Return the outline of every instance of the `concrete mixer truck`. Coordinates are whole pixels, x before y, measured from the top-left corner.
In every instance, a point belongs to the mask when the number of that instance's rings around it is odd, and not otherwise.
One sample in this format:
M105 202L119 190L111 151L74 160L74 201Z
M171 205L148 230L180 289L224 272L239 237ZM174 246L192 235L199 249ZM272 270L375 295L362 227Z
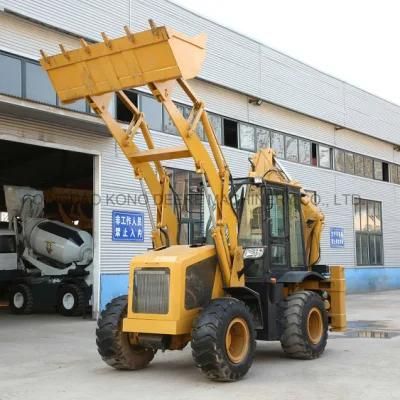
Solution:
M60 222L43 218L44 203L42 192L31 188L11 186L5 186L4 191L9 220L8 225L0 229L0 288L8 292L9 307L12 312L18 314L27 314L37 310L56 310L63 315L70 316L82 315L91 304L93 276L93 243L92 236L87 232L67 225Z

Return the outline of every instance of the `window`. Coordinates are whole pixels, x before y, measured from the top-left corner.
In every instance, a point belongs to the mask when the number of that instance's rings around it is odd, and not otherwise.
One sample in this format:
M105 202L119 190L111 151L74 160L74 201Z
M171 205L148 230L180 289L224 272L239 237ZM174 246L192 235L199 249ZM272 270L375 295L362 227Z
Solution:
M263 148L269 148L270 146L270 134L268 130L264 128L260 127L256 127L257 146L257 150L259 150Z
M268 197L269 201L268 205L269 215L269 228L271 244L270 243L271 255L271 265L277 267L282 267L287 265L287 260L286 251L287 247L285 223L284 216L285 216L284 205L284 196L282 190L276 190L272 189Z
M305 140L299 139L298 143L299 149L299 162L303 164L310 164L311 160L311 149L310 142Z
M0 222L9 222L8 213L9 212L0 212Z
M163 118L162 105L155 99L149 96L144 95L140 97L140 104L141 110L144 114L144 116L148 124L150 129L156 130L158 131L162 131L163 123Z
M375 159L373 163L374 167L374 178L378 180L383 180L383 173L382 162L376 160Z
M270 224L270 233L272 237L282 237L285 235L284 212L284 196L281 190L273 191L272 192L269 197Z
M225 118L223 119L224 141L224 145L231 147L238 148L238 125L236 121L230 120Z
M26 96L28 99L37 101L49 104L56 105L57 101L56 94L46 73L39 64L29 63L31 62L25 62L26 74Z
M208 117L211 124L213 128L215 134L219 143L221 143L222 133L222 119L220 116L210 113L208 113Z
M240 244L245 247L252 246L262 246L262 231L261 188L254 185L246 185L245 190L246 190L245 197L240 219L239 236Z
M276 132L272 132L271 135L271 145L272 149L276 152L276 156L279 158L284 158L285 154L284 150L285 150L284 136L282 133Z
M133 115L127 108L117 95L116 98L116 116L117 120L124 122L130 123L132 119ZM124 91L125 94L129 99L135 106L138 106L138 95L136 92L128 91Z
M336 148L334 152L335 156L335 167L336 171L343 172L344 172L345 168L344 153L344 151L337 149Z
M178 135L178 132L169 114L165 108L163 108L163 112L164 132L169 133L176 135ZM184 105L176 104L176 106L181 114L182 114L186 119L189 113L188 107L186 107L182 106ZM200 121L197 128L200 139L204 140L203 139L203 131L201 122Z
M360 176L364 176L364 157L361 155L355 154L354 157L354 171L356 175Z
M11 253L15 253L16 251L16 239L14 235L0 235L0 253L4 254Z
M394 164L391 164L390 167L390 181L394 183L399 184L400 182L400 170L398 166Z
M201 177L194 172L176 169L167 169L171 184L178 198L173 200L167 200L175 207L179 207L181 216L180 233L180 244L190 243L190 244L203 242L203 218L204 214L203 201L203 194L201 186Z
M297 162L298 162L299 157L298 152L298 139L294 137L290 136L286 136L285 139L285 149L286 159L290 161Z
M17 96L22 96L22 64L19 59L2 54L0 54L0 93L12 95Z
M325 168L331 168L331 149L328 147L327 146L319 145L319 166Z
M354 157L353 153L347 152L345 152L345 172L349 174L354 174L354 169L355 171L354 164Z
M373 179L373 160L369 158L364 158L364 176L368 178Z
M242 123L239 124L240 136L240 147L245 150L254 151L255 151L255 128L253 125Z
M293 193L289 193L289 223L290 245L290 257L292 269L304 265L304 256L303 249L302 232L300 212L300 206L299 199L298 195Z
M66 104L62 104L59 100L59 106L65 108L75 111L83 112L87 112L87 108L88 106L86 100L82 99L80 100L78 100L72 103Z
M390 167L390 182L397 183L398 179L398 172L397 165L393 164L391 164Z
M383 265L383 248L382 225L382 211L381 202L357 198L353 200L354 206L354 226L356 237L356 253L357 265Z
M312 143L311 146L311 165L316 166L318 165L317 149L318 145L316 143Z
M389 164L385 162L382 162L382 175L383 181L388 182L389 182Z

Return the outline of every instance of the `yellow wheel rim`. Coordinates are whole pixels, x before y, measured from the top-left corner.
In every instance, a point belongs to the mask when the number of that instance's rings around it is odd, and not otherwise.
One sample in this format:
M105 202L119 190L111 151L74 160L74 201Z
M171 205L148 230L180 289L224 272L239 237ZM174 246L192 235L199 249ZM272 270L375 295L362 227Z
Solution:
M323 327L324 327L322 315L321 311L316 307L313 307L310 311L307 318L307 328L308 336L310 340L313 344L318 344L320 341L323 335Z
M225 342L227 354L231 362L235 363L239 363L244 360L248 353L249 347L249 342L250 334L248 326L245 320L241 318L237 317L232 320L227 328Z

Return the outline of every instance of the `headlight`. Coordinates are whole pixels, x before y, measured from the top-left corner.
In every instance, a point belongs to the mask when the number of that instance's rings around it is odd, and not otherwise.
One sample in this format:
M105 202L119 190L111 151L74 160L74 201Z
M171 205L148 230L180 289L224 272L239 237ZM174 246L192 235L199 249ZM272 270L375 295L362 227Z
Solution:
M261 258L264 254L264 250L266 250L262 247L258 248L246 248L243 255L244 259L256 259Z

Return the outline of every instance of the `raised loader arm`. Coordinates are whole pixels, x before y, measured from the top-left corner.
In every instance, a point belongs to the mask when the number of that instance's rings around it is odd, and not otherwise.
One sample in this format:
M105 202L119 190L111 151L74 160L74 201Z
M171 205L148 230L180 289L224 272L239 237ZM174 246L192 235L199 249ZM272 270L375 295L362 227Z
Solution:
M203 184L210 187L216 201L216 214L213 222L212 235L214 239L224 286L243 285L244 281L236 272L242 268L243 262L242 251L238 243L238 224L237 217L229 198L230 173L202 102L195 95L186 80L196 76L205 57L205 36L190 38L165 27L158 27L150 20L151 30L133 33L125 26L125 36L115 39L110 39L102 32L103 42L89 45L81 38L81 48L68 51L60 44L61 53L50 57L42 51L41 65L47 72L60 99L66 104L85 97L92 108L104 121L110 132L133 167L135 175L141 182L145 181L157 206L157 221L153 225L153 241L156 248L177 243L178 224L177 217L167 201L169 189L169 179L160 161L191 157L194 161L196 172L202 176ZM154 96L167 110L183 141L183 145L172 148L156 149L143 114L130 101L122 90L147 85ZM127 129L123 128L107 109L114 92L132 113L133 117ZM177 82L193 105L189 118L185 118L172 101L171 97L173 88ZM196 127L201 120L212 152L208 152L196 132ZM140 132L143 136L148 149L142 151L135 143L135 138ZM151 209L149 205L148 209L151 218Z

